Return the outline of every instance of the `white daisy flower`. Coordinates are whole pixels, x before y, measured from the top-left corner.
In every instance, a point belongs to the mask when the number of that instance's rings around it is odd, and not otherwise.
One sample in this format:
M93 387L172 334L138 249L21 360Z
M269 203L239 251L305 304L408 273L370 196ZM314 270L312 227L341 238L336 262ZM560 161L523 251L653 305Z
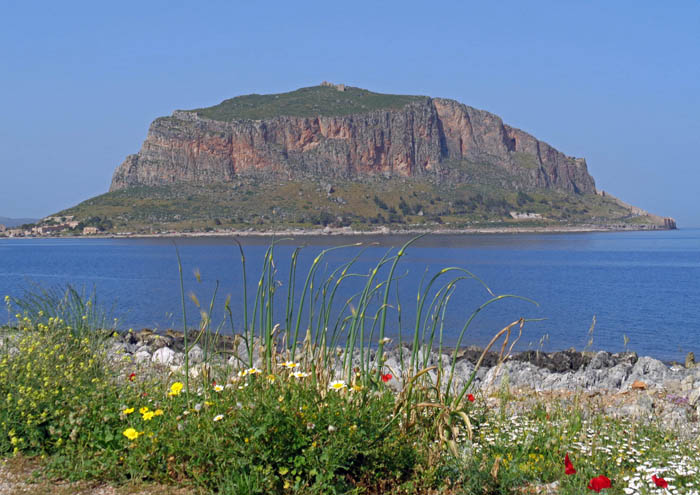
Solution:
M345 381L341 380L335 380L337 381L332 381L329 385L329 389L336 390L341 390L347 388Z

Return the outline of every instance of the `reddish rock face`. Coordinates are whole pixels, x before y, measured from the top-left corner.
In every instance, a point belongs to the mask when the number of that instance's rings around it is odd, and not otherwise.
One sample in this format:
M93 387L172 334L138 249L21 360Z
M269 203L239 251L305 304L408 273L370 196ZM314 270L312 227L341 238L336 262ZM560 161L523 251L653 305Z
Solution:
M115 171L110 191L134 185L160 185L181 182L214 183L232 181L236 175L254 172L280 173L290 177L303 173L339 177L351 177L364 174L416 176L440 172L446 161L461 161L499 168L515 177L525 187L548 188L577 193L595 193L595 183L587 171L585 160L569 157L522 131L506 125L495 115L450 100L425 98L400 108L336 117L322 116L310 118L281 116L266 120L215 121L199 117L194 113L178 111L171 116L157 119L151 124L146 140L138 154L129 156Z

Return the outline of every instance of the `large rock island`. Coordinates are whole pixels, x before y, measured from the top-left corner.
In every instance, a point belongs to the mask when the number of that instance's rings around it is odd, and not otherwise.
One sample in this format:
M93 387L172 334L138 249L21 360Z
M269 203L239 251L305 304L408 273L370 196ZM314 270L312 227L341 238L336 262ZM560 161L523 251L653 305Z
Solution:
M356 231L384 229L409 231L495 229L641 229L674 228L674 220L653 215L597 190L584 158L571 157L529 134L504 123L498 116L449 99L374 93L363 89L326 83L281 94L239 96L207 108L175 111L171 116L158 118L152 123L139 153L127 157L114 173L109 192L60 213L82 220L81 227L114 232L176 232L305 229L338 227Z

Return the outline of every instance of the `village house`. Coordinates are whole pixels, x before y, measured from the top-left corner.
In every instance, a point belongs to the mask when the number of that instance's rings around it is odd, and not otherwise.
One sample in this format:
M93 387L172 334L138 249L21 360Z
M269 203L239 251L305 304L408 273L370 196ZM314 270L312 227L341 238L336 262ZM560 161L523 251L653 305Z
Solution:
M1 224L0 225L0 233L4 233L7 230L5 225Z
M98 232L98 228L96 227L84 227L83 230L83 235L88 235L97 234Z

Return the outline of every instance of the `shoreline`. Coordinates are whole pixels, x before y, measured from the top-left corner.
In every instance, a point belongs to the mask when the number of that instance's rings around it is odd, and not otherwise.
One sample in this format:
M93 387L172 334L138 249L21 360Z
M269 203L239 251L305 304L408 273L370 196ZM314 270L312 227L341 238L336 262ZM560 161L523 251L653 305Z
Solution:
M349 227L309 229L294 228L266 231L249 229L243 230L179 232L137 233L116 233L68 235L50 235L14 236L0 237L6 239L114 239L147 238L244 237L270 237L289 236L306 237L345 236L349 237L376 236L397 236L433 234L438 235L492 235L515 234L546 234L622 232L661 231L678 230L646 225L621 224L609 226L585 225L576 226L488 227L444 229L407 228L403 229L391 229L387 227L370 230L354 230Z

